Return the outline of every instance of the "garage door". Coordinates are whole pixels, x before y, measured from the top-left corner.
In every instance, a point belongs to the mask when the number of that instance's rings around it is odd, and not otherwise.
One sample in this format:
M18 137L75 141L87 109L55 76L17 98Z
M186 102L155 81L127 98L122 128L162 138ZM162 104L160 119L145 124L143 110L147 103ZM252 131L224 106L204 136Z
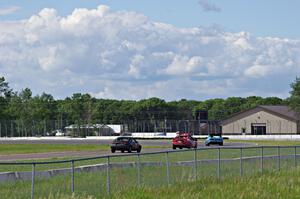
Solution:
M254 135L265 135L266 133L266 123L252 123L251 126L251 134Z

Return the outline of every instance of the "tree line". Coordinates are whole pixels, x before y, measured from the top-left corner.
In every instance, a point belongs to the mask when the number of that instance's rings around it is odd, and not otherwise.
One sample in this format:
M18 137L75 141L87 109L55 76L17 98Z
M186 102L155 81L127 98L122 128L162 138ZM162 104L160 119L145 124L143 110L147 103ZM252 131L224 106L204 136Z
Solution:
M71 97L67 97L63 100L54 98L51 94L43 93L39 95L33 96L30 88L25 88L18 92L10 88L4 77L0 77L0 120L21 120L26 123L30 123L33 121L57 120L64 121L68 120L69 124L78 122L91 123L120 124L128 121L141 120L162 120L166 119L173 120L191 120L195 119L195 113L199 110L204 110L208 111L209 120L220 120L234 113L260 105L288 105L291 100L297 104L297 98L281 99L277 97L267 97L265 98L257 96L241 97L231 97L224 99L219 98L215 99L210 99L202 101L182 99L177 101L166 101L162 99L153 97L153 98L138 100L139 101L131 100L97 99L88 94L74 93ZM299 86L299 79L297 78L295 83L291 84L292 88ZM298 96L300 94L295 91Z

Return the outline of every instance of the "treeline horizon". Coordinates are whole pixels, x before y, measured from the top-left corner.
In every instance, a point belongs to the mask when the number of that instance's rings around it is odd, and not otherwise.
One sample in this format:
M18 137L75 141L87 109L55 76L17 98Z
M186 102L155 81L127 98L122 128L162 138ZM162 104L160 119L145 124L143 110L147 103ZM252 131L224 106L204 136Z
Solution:
M21 120L26 122L52 120L67 120L71 123L89 123L120 124L130 121L139 120L193 120L197 118L195 113L199 110L208 110L208 120L220 120L234 113L260 105L288 105L288 99L283 99L276 97L261 97L257 96L241 97L229 97L225 99L219 98L205 100L203 101L182 99L178 101L168 101L155 97L139 100L96 99L89 94L75 93L70 97L56 100L51 94L43 93L40 95L33 96L31 91L28 87L19 92L15 92L9 86L4 77L0 77L0 120Z

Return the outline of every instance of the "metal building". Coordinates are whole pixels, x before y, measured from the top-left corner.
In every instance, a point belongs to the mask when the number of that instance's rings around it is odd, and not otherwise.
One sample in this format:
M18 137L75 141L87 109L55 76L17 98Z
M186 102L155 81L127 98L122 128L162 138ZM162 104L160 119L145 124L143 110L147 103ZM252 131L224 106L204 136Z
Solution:
M240 112L232 115L225 119L221 121L222 131L223 134L245 134L250 135L279 134L300 134L299 124L299 120L295 111L291 110L288 106L257 106L257 107Z

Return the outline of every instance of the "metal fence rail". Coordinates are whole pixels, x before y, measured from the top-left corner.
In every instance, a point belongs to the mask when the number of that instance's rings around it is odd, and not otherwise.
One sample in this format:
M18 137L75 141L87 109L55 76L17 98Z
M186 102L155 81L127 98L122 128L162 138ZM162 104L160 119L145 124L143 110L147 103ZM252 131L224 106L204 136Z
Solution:
M18 177L13 180L21 179L26 181L30 176L31 180L31 197L32 199L36 196L40 197L37 190L43 171L37 170L37 167L44 165L50 168L54 165L69 165L68 168L62 168L53 170L51 175L44 176L46 181L59 175L69 183L67 193L80 193L76 186L76 182L80 182L79 178L83 178L80 173L94 172L93 176L99 176L104 184L105 189L98 192L107 192L104 194L110 194L115 187L129 186L126 182L122 182L123 175L130 174L130 179L136 182L137 186L156 184L165 184L170 185L175 182L195 180L200 176L214 176L219 179L223 177L237 175L243 176L259 172L263 174L265 170L280 170L286 168L297 167L297 161L298 157L297 150L300 146L252 146L248 147L221 147L201 148L189 150L173 150L157 152L116 155L71 159L71 160L23 162L0 162L0 167L9 165L12 166L31 166L31 175L24 175L30 172L14 172ZM0 180L3 179L1 183L9 183L0 173ZM153 172L158 172L156 177ZM76 166L77 163L82 166ZM8 173L2 173L4 176ZM56 171L57 175L53 175Z

